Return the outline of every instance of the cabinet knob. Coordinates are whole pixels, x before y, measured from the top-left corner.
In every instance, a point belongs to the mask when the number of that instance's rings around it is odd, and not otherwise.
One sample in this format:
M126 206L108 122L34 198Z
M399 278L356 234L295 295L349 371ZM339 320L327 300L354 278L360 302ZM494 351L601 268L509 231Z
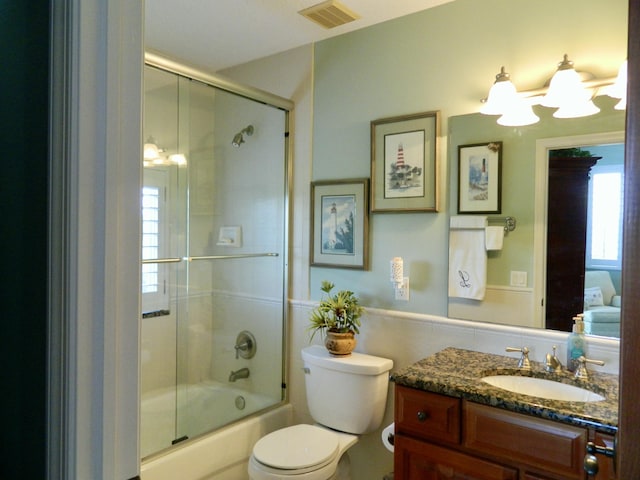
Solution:
M615 463L616 443L617 437L615 438L613 447L603 447L595 445L593 442L588 442L586 446L587 455L585 455L583 464L585 472L590 475L597 475L599 469L598 460L595 454L601 454L614 459Z
M428 412L422 411L418 411L417 416L417 417L420 422L424 422L429 416Z
M584 458L584 471L589 475L597 475L599 468L598 461L595 455L587 454Z

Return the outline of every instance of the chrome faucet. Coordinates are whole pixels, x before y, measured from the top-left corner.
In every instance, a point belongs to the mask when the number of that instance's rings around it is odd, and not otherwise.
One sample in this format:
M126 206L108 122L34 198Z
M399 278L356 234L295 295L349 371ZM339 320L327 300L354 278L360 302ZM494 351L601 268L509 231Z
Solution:
M522 354L519 360L517 367L523 370L530 370L531 368L530 361L528 357L529 350L527 346L519 348L515 347L507 347L506 350L508 352L521 352Z
M557 345L553 345L553 354L546 354L545 371L552 373L557 373L562 371L562 366L561 362L556 354Z
M588 359L581 355L577 360L578 364L574 375L576 379L587 380L589 376L588 371L585 364L589 363L601 366L605 365L604 361Z
M248 368L245 367L240 369L236 371L231 371L228 381L230 382L234 382L238 379L248 378L250 376L250 372Z

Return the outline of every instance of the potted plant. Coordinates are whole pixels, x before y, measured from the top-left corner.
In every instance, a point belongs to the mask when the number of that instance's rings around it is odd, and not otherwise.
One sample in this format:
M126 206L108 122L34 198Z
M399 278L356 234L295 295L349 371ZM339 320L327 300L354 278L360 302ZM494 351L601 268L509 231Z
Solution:
M347 290L341 290L331 295L334 284L326 280L322 282L321 289L324 294L319 304L311 313L309 329L311 333L311 340L318 331L325 336L325 346L330 353L336 355L349 355L356 345L355 334L359 333L359 328L361 324L360 318L364 310L354 292Z

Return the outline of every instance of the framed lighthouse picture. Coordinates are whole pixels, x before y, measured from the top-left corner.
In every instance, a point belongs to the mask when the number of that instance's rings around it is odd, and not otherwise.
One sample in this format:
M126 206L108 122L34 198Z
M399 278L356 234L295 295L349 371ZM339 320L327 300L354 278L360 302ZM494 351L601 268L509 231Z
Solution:
M438 149L440 116L440 112L434 111L379 119L371 122L371 212L438 212Z
M358 269L368 269L368 211L369 179L348 179L331 181L317 181L311 183L311 232L310 265L315 266Z
M458 147L458 213L470 213L501 214L502 142L498 141L468 145L462 145Z

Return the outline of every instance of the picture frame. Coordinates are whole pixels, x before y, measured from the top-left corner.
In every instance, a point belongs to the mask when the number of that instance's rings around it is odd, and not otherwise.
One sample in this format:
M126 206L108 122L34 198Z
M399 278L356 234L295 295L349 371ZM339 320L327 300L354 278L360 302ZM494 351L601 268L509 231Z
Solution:
M439 196L439 157L440 111L431 111L407 115L383 118L371 121L371 212L382 212L437 212Z
M352 179L311 182L310 265L316 266L367 270L368 266L369 194L369 179L364 178Z
M467 145L458 146L458 214L466 213L501 214L502 166L502 141L497 141Z

